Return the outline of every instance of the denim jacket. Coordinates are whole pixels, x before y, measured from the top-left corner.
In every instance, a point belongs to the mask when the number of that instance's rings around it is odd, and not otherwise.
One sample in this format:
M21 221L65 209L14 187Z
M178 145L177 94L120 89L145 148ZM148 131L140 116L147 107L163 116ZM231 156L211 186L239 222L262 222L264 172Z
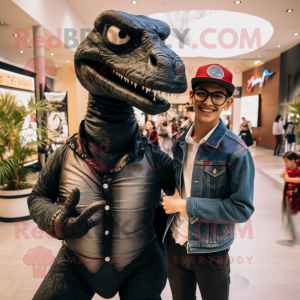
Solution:
M195 158L192 176L191 187L191 197L187 197L186 211L189 219L188 232L187 253L200 253L220 251L227 248L233 243L235 223L242 223L247 221L251 216L254 211L253 201L255 168L251 152L240 138L226 128L221 118L219 124L213 132L209 139L200 145ZM185 140L186 135L192 123L182 136L177 139L174 144L173 154L174 158L173 165L175 172L176 187L177 187L181 196L182 190L182 178L183 163L186 157L187 144ZM170 214L168 218L166 229L163 238L163 244L165 241L166 235L176 214Z

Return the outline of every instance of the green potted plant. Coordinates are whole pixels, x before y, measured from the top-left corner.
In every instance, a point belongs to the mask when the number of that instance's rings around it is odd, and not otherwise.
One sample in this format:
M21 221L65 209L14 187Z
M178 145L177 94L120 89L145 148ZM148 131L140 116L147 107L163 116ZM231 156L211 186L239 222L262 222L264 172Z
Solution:
M295 133L297 142L297 151L300 152L300 94L297 94L295 97L293 102L289 103L282 103L281 106L285 108L285 113L293 116L295 121L296 131Z
M46 122L39 118L39 128L33 128L32 123L28 121L37 112L46 113L53 110L48 104L48 100L43 100L36 102L32 97L26 107L22 102L16 100L16 96L9 93L3 94L1 92L0 97L0 221L14 221L20 219L30 219L27 203L27 198L31 193L33 185L26 180L26 176L34 172L33 167L25 166L34 160L33 156L38 156L38 147L44 147L46 144L49 130L48 130ZM28 132L37 132L38 139L29 136Z

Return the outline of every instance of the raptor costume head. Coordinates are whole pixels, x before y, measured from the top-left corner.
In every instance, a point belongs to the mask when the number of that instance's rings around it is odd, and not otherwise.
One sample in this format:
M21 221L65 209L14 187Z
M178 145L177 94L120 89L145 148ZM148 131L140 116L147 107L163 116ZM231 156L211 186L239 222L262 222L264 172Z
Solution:
M75 64L77 77L81 83L92 95L106 97L123 101L149 114L153 115L167 111L170 106L163 93L182 93L186 91L187 87L184 64L180 58L170 49L165 45L164 40L170 35L170 29L167 23L144 16L136 16L117 11L110 10L104 12L98 16L94 23L94 29L79 46L75 54Z

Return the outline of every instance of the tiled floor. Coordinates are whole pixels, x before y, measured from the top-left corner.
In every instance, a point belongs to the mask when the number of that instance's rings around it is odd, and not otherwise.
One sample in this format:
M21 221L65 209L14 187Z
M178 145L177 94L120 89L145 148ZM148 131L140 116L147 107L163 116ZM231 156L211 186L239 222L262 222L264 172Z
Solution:
M248 230L243 238L242 230L230 250L231 262L231 275L230 300L280 300L284 299L293 300L300 299L300 216L295 216L298 240L295 244L288 242L288 238L283 229L281 221L281 204L283 183L278 174L283 168L282 158L272 156L272 151L257 147L251 149L254 159L256 168L255 189L255 212L248 224ZM38 233L31 230L36 230L36 224L32 221L17 224L9 223L0 223L0 300L27 300L31 299L43 279L42 277L34 277L33 266L24 264L23 258L29 250L41 246L52 251L54 257L59 250L61 242L56 240L48 239L44 233ZM168 284L162 295L163 300L173 299ZM23 234L17 234L25 226L29 226L24 229ZM96 295L93 299L103 299ZM202 298L197 291L198 299ZM117 295L112 299L120 299ZM242 224L240 228L244 228L245 224ZM251 237L251 229L253 234Z

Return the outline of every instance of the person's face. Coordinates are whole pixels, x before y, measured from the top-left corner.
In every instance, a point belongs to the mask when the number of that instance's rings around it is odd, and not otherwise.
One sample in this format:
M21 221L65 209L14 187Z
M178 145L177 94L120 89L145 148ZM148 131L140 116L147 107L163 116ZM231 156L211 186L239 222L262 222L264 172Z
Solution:
M148 131L153 129L153 126L151 122L147 121L146 124L146 128Z
M196 101L193 96L193 91L190 91L189 100L190 98L190 104L192 104L194 108L195 116L200 122L211 122L215 120L220 118L219 117L223 109L227 111L230 107L234 101L233 97L228 97L225 102L225 103L220 106L216 105L212 102L211 95L203 102ZM220 92L226 95L227 93L226 89L222 86L218 84L214 83L204 82L197 85L196 89L202 88L211 93L216 92Z
M181 133L181 128L179 127L177 127L177 133Z
M286 158L283 158L283 159L285 166L291 168L295 166L296 162L295 160L290 160Z

